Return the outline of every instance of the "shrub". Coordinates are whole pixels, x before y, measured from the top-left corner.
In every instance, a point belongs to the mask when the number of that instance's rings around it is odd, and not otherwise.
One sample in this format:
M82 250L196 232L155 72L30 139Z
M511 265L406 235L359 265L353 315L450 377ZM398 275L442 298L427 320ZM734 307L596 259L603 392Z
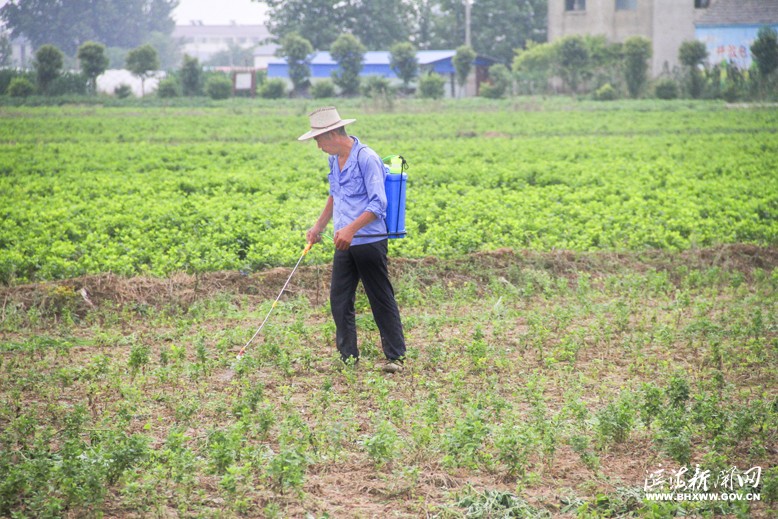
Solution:
M391 422L384 420L377 425L374 435L365 439L364 444L368 454L375 464L380 467L397 456L398 445L400 440L396 429Z
M372 97L389 96L393 94L393 90L388 79L382 76L372 75L367 77L362 88L363 96Z
M114 95L119 98L124 99L129 97L133 95L132 88L128 85L123 83L118 85L114 88Z
M421 77L419 83L419 94L421 98L441 99L444 95L445 78L437 74L431 73Z
M313 84L310 90L312 97L316 99L326 98L330 98L335 96L335 87L331 80L323 80Z
M262 86L260 90L260 96L267 99L278 99L284 97L286 94L286 84L281 78L274 78L266 81Z
M10 83L14 78L21 77L18 72L12 69L0 69L0 95L6 95Z
M679 93L679 89L677 83L671 79L668 78L659 80L656 84L654 88L655 92L655 96L660 99L669 100L678 98Z
M53 96L78 95L86 95L88 90L89 78L82 74L66 72L60 75L49 83L47 94Z
M495 99L504 97L511 85L512 80L510 72L505 65L499 64L494 64L489 69L489 77L492 84L483 84L481 85L479 94L483 97L491 98Z
M486 98L493 99L497 99L503 97L498 88L491 84L487 83L481 83L479 90L479 95Z
M31 95L35 92L35 88L33 84L27 79L22 77L17 77L12 79L8 87L8 94L12 97L27 97Z
M594 99L600 101L611 101L617 99L617 95L616 91L610 83L606 83L597 90L594 94Z
M606 445L610 443L622 443L627 440L630 433L634 426L635 416L635 410L631 394L627 393L622 393L617 400L610 403L596 414L598 431L602 444Z
M206 83L206 92L208 96L215 100L227 99L232 95L232 83L227 77L221 76L211 76Z
M161 98L172 98L180 96L180 91L178 83L174 78L167 78L160 81L158 85L157 92L157 96Z

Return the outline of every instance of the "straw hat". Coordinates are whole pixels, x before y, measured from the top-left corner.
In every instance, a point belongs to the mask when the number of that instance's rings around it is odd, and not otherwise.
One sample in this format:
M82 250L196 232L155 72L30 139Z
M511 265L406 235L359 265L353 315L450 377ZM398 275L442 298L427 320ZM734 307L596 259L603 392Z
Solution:
M355 119L348 119L342 120L339 115L335 107L322 107L309 114L311 130L299 137L298 140L301 141L307 140L337 128L339 128L355 121Z

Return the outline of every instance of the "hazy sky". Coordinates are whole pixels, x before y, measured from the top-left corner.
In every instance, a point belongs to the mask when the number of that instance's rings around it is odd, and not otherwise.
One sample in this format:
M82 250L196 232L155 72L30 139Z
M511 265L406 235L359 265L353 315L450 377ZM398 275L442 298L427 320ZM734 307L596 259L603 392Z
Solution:
M179 5L173 13L173 17L177 24L184 25L189 24L191 20L201 20L205 24L228 24L233 21L238 24L255 24L264 22L265 4L248 0L180 0Z
M267 7L262 3L245 0L179 0L179 5L173 13L173 17L177 24L188 24L193 20L201 20L206 24L228 24L233 21L238 24L256 24L265 22L264 14ZM0 7L7 3L7 0L0 0Z

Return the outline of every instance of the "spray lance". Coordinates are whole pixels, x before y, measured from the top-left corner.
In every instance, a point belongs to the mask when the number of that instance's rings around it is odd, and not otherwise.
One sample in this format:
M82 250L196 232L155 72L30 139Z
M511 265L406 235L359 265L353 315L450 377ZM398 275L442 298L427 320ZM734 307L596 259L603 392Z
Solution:
M305 256L309 252L313 245L313 243L308 243L305 248L274 302L273 303L269 311L261 324L254 334L249 340L241 349L237 356L237 360L240 361L244 354L246 349L254 340L259 334L267 322L273 310L277 305L295 272Z

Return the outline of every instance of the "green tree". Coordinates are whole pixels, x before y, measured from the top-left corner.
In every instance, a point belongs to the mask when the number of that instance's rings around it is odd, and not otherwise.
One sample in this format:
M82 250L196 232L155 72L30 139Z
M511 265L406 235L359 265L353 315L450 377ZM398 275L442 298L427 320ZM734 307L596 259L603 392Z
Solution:
M469 46L464 45L457 48L456 52L453 58L453 62L456 73L456 78L460 88L464 87L473 65L476 55L475 51Z
M0 67L7 67L11 65L12 61L12 46L9 38L7 34L2 34L0 37Z
M345 29L342 18L342 10L337 7L339 3L335 0L264 0L268 8L268 28L270 32L280 39L288 33L295 32L305 36L316 50L328 50L337 36Z
M357 37L368 49L375 50L385 49L395 42L409 39L412 10L406 8L402 0L372 0L368 2L325 0L267 0L263 2L268 6L268 29L281 41L285 35L294 32L305 36L316 50L329 50L339 34L350 33Z
M187 55L184 55L180 71L180 78L183 96L196 96L203 94L203 71L198 59Z
M127 56L126 61L126 68L134 75L140 78L141 82L141 96L145 96L145 80L153 75L155 71L159 68L159 60L157 52L151 45L146 44L130 51Z
M592 81L595 86L602 86L606 84L616 85L624 81L624 59L623 44L619 43L611 43L602 35L594 36L586 35L584 39L589 55L589 65L583 75L588 81Z
M42 45L36 52L33 66L36 72L37 87L42 94L47 94L51 83L60 76L63 66L64 55L59 49L52 45Z
M350 1L348 8L344 10L344 24L348 31L355 35L369 50L385 50L397 41L408 41L410 34L410 12L401 0L372 0L368 1Z
M338 64L338 70L333 72L333 80L336 85L341 88L343 95L354 95L358 93L360 84L360 79L359 75L362 69L362 64L365 48L363 44L353 35L346 33L340 35L332 45L330 52L333 58Z
M537 44L529 41L525 50L518 50L513 62L512 70L516 76L520 91L529 94L534 94L547 91L549 80L553 72L553 68L556 61L556 47L548 43Z
M70 56L74 55L81 44L88 41L98 41L109 47L131 48L144 43L153 32L171 33L175 25L171 15L179 0L10 0L0 10L0 18L14 37L25 35L35 48L45 44L53 44Z
M488 55L507 65L511 63L515 50L526 46L527 41L544 41L546 37L546 2L535 0L479 0L473 3L471 17L472 46L477 53Z
M573 93L577 92L583 73L590 66L589 57L589 52L582 36L568 36L559 41L558 54L558 59L559 73L563 80L569 87Z
M759 29L757 37L751 46L750 49L761 78L766 79L778 68L778 33L770 27L763 27Z
M403 82L403 86L407 90L411 81L418 76L418 64L416 48L409 42L402 42L396 44L391 47L390 52L391 57L390 64L391 68Z
M407 4L410 13L412 26L410 31L412 40L419 49L427 50L432 48L432 40L434 32L434 20L436 15L433 11L437 4L435 0L410 0Z
M652 54L651 42L646 38L638 36L634 36L627 39L624 43L623 49L625 62L625 69L624 70L626 83L631 97L637 98L646 85L648 74L648 61Z
M708 56L708 52L704 43L697 40L683 42L679 49L679 61L686 67L688 74L688 79L687 88L692 98L699 98L702 94L704 86L704 80L700 70L700 67Z
M289 77L293 85L293 94L298 93L309 84L311 72L310 69L310 62L313 51L312 45L306 38L295 32L290 32L281 38L281 43L277 53L280 57L284 57L287 62L289 73Z
M105 72L109 62L106 52L106 48L101 44L94 42L86 42L79 47L77 55L82 70L89 80L89 88L92 93L96 93L96 78Z

